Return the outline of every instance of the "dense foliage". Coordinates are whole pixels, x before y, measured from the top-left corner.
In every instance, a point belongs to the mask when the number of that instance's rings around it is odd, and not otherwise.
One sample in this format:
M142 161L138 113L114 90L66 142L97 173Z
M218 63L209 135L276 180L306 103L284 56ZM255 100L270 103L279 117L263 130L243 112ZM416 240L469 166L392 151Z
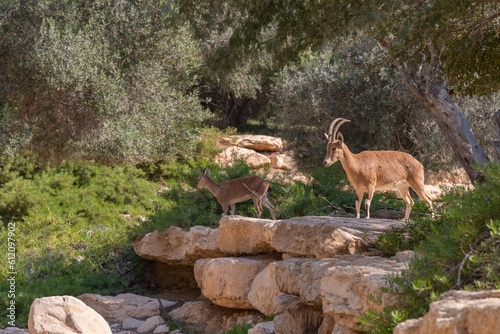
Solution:
M200 46L193 38L189 26L176 21L176 8L171 2L139 1L116 2L104 0L91 2L78 0L66 2L20 1L3 1L0 5L0 81L5 89L0 89L0 121L2 153L12 155L27 149L48 160L59 162L69 158L88 158L109 164L141 162L183 156L192 152L197 130L205 114L194 87L197 82L196 70L201 65Z
M498 246L500 242L500 164L492 164L484 167L482 172L489 178L487 182L469 191L457 190L448 194L443 198L445 205L436 219L418 218L403 228L393 230L378 241L380 249L389 253L410 249L415 249L417 255L401 275L389 278L391 290L400 293L400 305L386 310L381 313L370 312L363 317L364 327L374 333L391 333L395 325L404 320L423 316L428 310L430 303L437 300L442 293L451 289L479 290L500 288L500 254Z

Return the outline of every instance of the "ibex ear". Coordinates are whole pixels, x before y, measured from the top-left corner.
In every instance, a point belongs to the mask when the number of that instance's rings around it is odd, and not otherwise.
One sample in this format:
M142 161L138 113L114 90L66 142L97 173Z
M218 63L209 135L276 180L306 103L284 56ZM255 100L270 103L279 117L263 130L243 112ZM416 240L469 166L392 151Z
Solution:
M209 178L210 176L210 171L208 167L206 168L205 169L205 173Z
M329 136L325 133L324 134L327 139L328 140L329 140Z
M337 139L341 141L342 145L344 144L344 139L343 135L339 132L338 131L337 138Z

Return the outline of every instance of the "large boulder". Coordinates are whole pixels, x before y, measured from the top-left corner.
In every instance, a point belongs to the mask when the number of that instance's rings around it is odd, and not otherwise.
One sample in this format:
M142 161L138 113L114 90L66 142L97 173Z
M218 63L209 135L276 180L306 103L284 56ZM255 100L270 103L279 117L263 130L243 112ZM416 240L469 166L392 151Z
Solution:
M367 247L371 247L378 239L381 234L387 232L393 227L402 225L402 223L391 220L379 219L362 219L320 216L322 217L298 217L285 220L278 222L271 244L278 252L295 254L301 256L321 258L330 258L337 255L348 254L361 254Z
M253 310L242 310L228 309L214 304L207 300L201 301L193 301L184 303L182 307L176 309L170 312L171 316L177 320L187 324L188 327L196 332L218 334L232 329L236 324L247 323L257 323L265 320L265 317L257 311Z
M279 151L283 149L283 142L281 138L263 135L236 135L224 137L220 140L223 145L231 145L238 146L253 150L260 151Z
M111 334L112 332L107 322L102 316L75 297L69 296L56 296L52 297L36 298L31 305L28 322L29 333L34 334L72 334L76 333L97 334Z
M238 147L230 147L227 148L216 156L216 162L220 163L224 163L230 165L235 161L239 160L243 160L249 165L255 168L264 166L270 164L271 160L267 156L249 149Z
M431 303L429 311L424 317L417 319L409 320L397 325L394 331L395 334L418 334L431 333L435 334L462 333L474 333L489 334L500 333L500 290L485 290L476 292L464 291L451 291L444 293L438 301Z
M100 295L87 293L80 296L78 298L101 315L108 320L112 320L122 322L127 318L147 318L159 315L161 310L159 302L157 299L128 293L115 296L102 296ZM177 303L162 299L162 303L165 308L175 305Z
M329 259L304 264L301 271L310 278L309 282L303 277L301 289L301 299L307 302L316 303L318 299L322 300L322 307L324 312L334 318L337 325L357 330L361 329L357 318L364 312L371 310L380 311L384 308L396 304L398 300L394 294L382 292L382 288L387 287L386 276L398 274L406 267L408 262L402 261L399 257L391 258L371 257L360 255L344 255Z
M253 255L271 253L277 252L271 245L271 241L277 226L277 222L273 220L260 219L237 216L223 216L220 221L217 240L219 249L224 253L232 255Z
M276 283L275 272L275 267L271 264L256 276L253 282L249 293L248 298L252 306L263 314L267 316L272 316L274 313L274 307L273 303L274 297L281 293Z
M229 308L242 309L254 309L248 298L248 295L255 277L266 268L273 259L267 258L217 258L215 259L202 259L197 261L194 268L196 280L204 296L213 302L214 304Z
M210 258L219 257L224 255L219 249L217 243L217 229L201 226L194 226L188 232L178 227L172 226L160 231L155 231L147 234L139 240L134 241L133 246L136 253L141 257L148 260L171 264L192 265L200 258Z

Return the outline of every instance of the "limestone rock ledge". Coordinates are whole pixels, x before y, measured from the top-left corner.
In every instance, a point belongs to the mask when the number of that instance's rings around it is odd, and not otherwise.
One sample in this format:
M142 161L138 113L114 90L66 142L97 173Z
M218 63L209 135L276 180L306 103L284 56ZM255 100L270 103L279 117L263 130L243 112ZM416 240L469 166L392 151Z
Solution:
M439 300L430 304L429 312L421 318L408 320L396 326L394 334L416 334L433 333L437 334L454 333L474 333L489 334L500 333L500 290L485 290L476 292L466 291L450 291L443 294Z
M148 260L171 264L193 265L199 258L212 258L225 256L220 250L217 243L217 229L201 226L194 226L188 232L178 227L172 226L160 231L155 231L147 234L133 243L134 251L141 257Z
M293 257L300 257L330 258L337 255L348 254L361 254L368 248L372 247L380 235L396 226L401 226L401 222L383 219L362 219L331 217L300 217L277 221L247 217L229 215L221 217L219 229L213 229L202 226L192 227L189 231L185 231L178 227L169 227L161 231L155 231L147 234L133 243L135 252L144 259L170 264L193 265L198 259L228 256L240 256L279 253L286 253Z

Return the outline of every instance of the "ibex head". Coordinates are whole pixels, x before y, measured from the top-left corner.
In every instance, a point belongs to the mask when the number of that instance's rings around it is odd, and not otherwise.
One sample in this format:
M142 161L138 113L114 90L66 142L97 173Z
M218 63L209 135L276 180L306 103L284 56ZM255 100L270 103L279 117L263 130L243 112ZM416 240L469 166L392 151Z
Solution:
M325 135L328 140L327 149L327 153L323 165L327 168L340 159L344 157L344 153L343 149L344 145L343 141L344 141L343 135L338 131L341 125L347 122L351 121L343 118L336 118L331 124L328 131L328 134L325 133Z
M200 170L198 179L197 188L200 189L204 188L206 185L208 178L209 180L210 174L210 170L207 168L203 168L205 169Z

